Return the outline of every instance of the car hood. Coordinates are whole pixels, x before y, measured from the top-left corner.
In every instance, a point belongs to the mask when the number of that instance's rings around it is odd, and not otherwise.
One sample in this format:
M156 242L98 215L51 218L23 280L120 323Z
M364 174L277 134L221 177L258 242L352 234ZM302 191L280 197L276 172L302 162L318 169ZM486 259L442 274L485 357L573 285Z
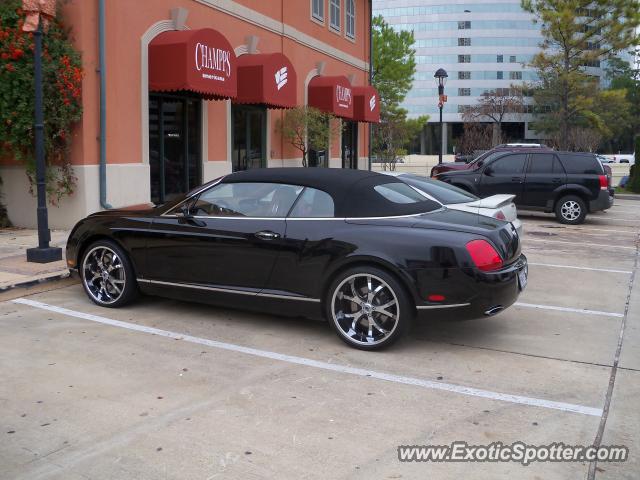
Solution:
M153 212L156 207L153 203L146 203L142 204L138 204L114 209L103 210L94 213L88 216L90 217L120 216L140 216L147 215Z

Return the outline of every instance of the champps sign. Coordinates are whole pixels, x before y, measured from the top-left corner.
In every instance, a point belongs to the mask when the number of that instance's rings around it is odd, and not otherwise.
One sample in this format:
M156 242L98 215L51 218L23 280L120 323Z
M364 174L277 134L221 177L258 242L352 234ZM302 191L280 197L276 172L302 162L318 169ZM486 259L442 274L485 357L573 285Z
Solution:
M197 43L195 49L195 65L197 70L202 72L202 78L223 82L231 76L231 66L230 59L231 55L230 51L211 47L201 43Z
M376 106L376 96L374 95L370 97L369 103L370 111L373 112Z
M352 101L352 92L351 88L342 86L340 85L336 85L336 98L338 105L343 108L350 108Z
M278 91L286 85L288 80L288 70L286 66L284 66L275 73L275 80L277 88Z

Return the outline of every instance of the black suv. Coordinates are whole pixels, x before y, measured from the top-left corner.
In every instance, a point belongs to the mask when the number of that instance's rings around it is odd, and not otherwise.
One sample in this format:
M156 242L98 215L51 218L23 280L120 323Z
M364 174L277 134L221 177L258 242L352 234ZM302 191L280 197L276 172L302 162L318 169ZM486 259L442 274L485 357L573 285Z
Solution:
M607 209L613 205L614 192L610 185L610 180L603 166L594 154L584 153L541 151L496 152L477 162L473 169L447 172L439 174L436 178L466 190L481 197L485 197L497 194L514 194L516 205L522 208L554 212L559 222L569 224L578 224L583 222L587 213Z

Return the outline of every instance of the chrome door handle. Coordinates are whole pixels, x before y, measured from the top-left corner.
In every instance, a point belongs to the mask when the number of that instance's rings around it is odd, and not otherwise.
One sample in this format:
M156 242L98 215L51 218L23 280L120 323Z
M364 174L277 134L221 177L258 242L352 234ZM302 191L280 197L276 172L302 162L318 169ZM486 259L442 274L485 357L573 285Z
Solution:
M272 240L276 239L280 237L280 234L270 231L261 231L256 233L255 234L256 237L262 240Z

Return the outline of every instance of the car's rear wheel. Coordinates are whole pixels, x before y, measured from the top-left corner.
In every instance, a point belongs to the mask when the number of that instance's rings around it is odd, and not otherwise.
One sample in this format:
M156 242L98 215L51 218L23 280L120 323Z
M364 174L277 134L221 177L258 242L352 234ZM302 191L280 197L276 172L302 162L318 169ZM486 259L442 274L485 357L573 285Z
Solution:
M98 305L108 307L118 307L124 305L134 299L137 294L137 286L132 266L125 252L114 242L107 240L100 240L93 243L86 249L81 262L80 269L81 280L85 291L91 300Z
M383 270L373 267L362 266L352 268L342 273L335 278L328 291L326 300L327 317L340 338L349 345L359 349L368 350L380 349L391 345L408 331L413 317L413 309L405 290L398 280Z
M580 224L584 222L587 212L587 208L584 200L577 196L569 195L562 198L556 203L555 214L558 221L565 224Z

